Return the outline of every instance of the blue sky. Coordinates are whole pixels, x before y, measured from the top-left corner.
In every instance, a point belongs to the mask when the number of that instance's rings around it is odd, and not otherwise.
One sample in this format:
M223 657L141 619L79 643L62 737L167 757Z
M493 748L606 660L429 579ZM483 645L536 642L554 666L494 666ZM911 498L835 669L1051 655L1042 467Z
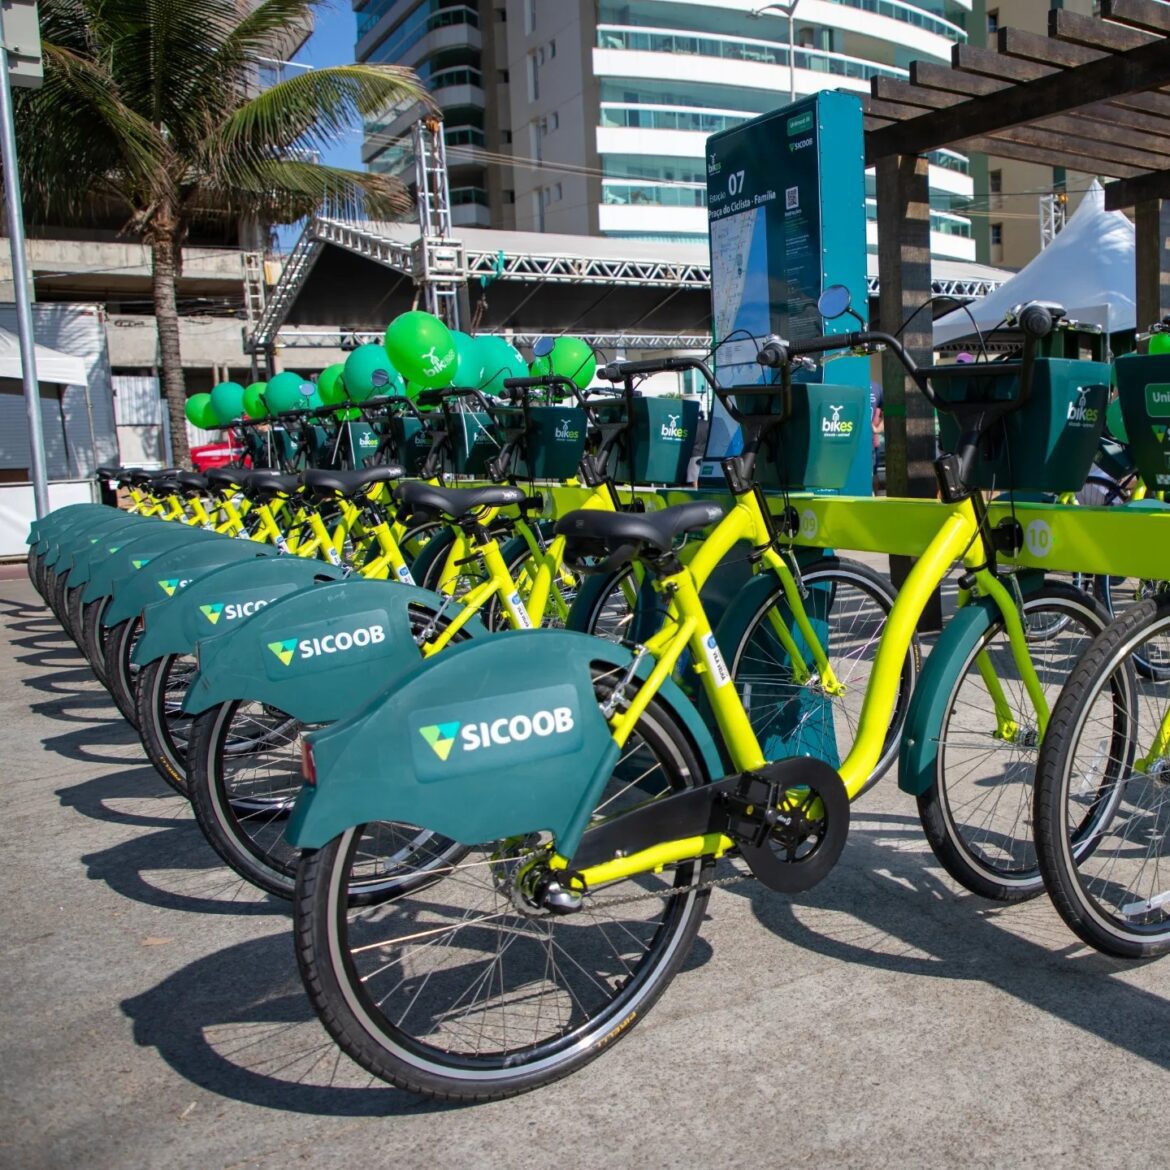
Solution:
M356 17L348 0L330 0L316 6L314 32L296 57L296 61L319 67L353 62L356 37ZM322 161L331 165L363 170L360 155L361 134L359 125L355 125L345 140L325 154Z

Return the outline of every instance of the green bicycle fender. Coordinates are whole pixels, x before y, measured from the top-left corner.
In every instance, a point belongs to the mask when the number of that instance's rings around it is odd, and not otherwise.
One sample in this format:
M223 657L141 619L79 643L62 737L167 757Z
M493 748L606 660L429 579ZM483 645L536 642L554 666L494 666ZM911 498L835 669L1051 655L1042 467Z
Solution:
M87 604L114 593L115 589L128 578L158 556L172 549L204 542L227 541L229 537L187 527L165 524L136 536L131 540L112 542L97 546L110 549L108 554L92 561L92 568L82 596L83 603Z
M236 624L274 601L311 586L345 579L345 570L322 562L294 557L268 557L259 560L231 563L202 574L172 597L153 602L143 610L144 629L132 652L132 663L141 666L166 655L193 653L197 640L222 634L238 628Z
M419 662L419 651L412 634L409 610L413 604L437 611L443 601L436 593L399 583L352 578L300 590L268 606L244 621L232 632L198 641L199 670L188 689L182 710L193 715L225 701L247 699L267 703L306 723L332 722L360 709L372 696L388 688ZM473 636L487 633L475 618L464 627Z
M298 848L318 848L354 825L381 820L410 822L468 844L539 831L553 832L559 852L572 856L620 753L595 699L590 665L629 658L625 649L573 631L508 631L477 642L465 643L417 666L352 718L308 735L316 770L316 783L301 788L285 836Z
M126 533L147 523L142 518L126 516L125 520L113 517L83 521L79 520L55 534L44 557L45 566L56 568L58 572L71 571L81 558L87 558L96 551L95 547L102 538L117 533Z
M248 540L230 539L224 541L202 542L195 545L184 545L161 554L152 560L148 572L136 573L115 584L111 601L102 617L102 624L108 628L138 616L148 604L170 597L209 571L233 563L272 557L277 553L275 547Z
M89 503L77 503L56 509L39 519L34 520L30 523L29 532L26 538L26 544L32 546L48 540L65 525L76 522L90 513L105 508L105 505Z
M899 787L903 791L916 796L926 792L934 783L939 746L939 733L947 704L969 655L1000 613L991 598L981 598L962 607L948 620L919 676L908 708L899 751ZM1026 596L1043 585L1043 573L1030 573L1020 575L1021 592Z

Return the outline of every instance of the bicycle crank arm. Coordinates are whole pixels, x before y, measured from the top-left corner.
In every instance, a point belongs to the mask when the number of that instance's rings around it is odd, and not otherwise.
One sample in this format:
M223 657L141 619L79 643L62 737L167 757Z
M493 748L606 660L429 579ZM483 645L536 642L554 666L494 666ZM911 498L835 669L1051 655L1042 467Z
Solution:
M567 868L573 879L588 887L693 858L696 845L716 856L734 843L758 880L780 892L797 893L811 888L825 877L839 858L847 836L850 812L848 796L838 773L825 762L806 757L791 757L752 772L732 775L712 783L652 801L588 828ZM678 857L670 845L679 844Z

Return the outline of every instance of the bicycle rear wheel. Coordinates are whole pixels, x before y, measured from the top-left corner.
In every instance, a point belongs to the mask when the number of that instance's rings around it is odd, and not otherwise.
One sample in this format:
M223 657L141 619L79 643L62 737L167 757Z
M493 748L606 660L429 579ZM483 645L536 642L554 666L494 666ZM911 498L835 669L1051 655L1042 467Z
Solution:
M1152 957L1170 950L1170 680L1170 594L1132 606L1094 641L1074 670L1056 706L1040 758L1035 803L1037 843L1045 884L1061 917L1082 940L1105 953L1124 958ZM1138 669L1138 659L1157 666L1157 675Z
M983 897L1008 902L1027 900L1044 889L1033 836L1032 799L1040 747L1039 722L1017 667L1001 616L997 613L955 674L938 726L925 731L939 740L932 785L918 796L918 812L928 843L943 868L967 889ZM1078 658L1109 620L1099 604L1077 587L1053 582L1024 600L1024 619L1028 651L1051 709ZM980 660L990 667L1007 700L1013 727L1001 727L989 688L978 668Z
M139 734L148 757L164 781L184 797L188 796L187 755L192 717L182 712L182 703L188 688L198 671L195 656L174 654L155 660L142 667L137 683L136 704Z
M298 960L305 985L320 1018L341 1048L366 1069L400 1088L443 1100L476 1101L509 1096L557 1080L597 1056L645 1015L685 959L702 917L709 891L696 887L707 867L697 859L662 874L647 874L588 892L579 911L552 916L526 903L512 883L534 847L523 839L478 843L417 891L362 910L348 905L344 890L359 872L367 826L354 827L303 859L294 908ZM595 811L598 817L706 780L704 768L673 715L655 699L640 720Z

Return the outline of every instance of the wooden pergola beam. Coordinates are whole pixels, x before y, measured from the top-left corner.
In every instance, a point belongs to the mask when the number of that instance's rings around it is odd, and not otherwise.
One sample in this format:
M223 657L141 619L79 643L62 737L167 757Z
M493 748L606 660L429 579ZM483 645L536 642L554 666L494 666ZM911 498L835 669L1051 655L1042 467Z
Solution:
M1170 33L1170 7L1155 0L1102 0L1101 9L1102 18L1163 35Z
M1118 210L1134 206L1155 199L1170 200L1170 170L1150 171L1104 185L1106 210Z
M1075 67L1100 58L1106 54L1083 46L1071 44L1038 34L1012 28L1000 28L998 36L999 52L1004 55L1067 68ZM1170 95L1159 93L1138 94L1128 96L1125 107L1109 102L1083 107L1077 111L1078 116L1092 118L1111 124L1120 117L1130 129L1170 138ZM1133 99L1142 99L1142 108L1137 108Z
M1055 39L1099 51L1124 52L1147 45L1154 41L1155 37L1135 29L1105 24L1100 19L1075 13L1064 9L1050 9L1048 15L1049 35Z
M1155 89L1170 82L1170 55L1163 40L1127 52L1116 54L1074 69L1053 74L982 98L973 99L946 110L936 110L874 132L866 142L866 160L869 164L881 157L924 153L967 137L984 136L1074 110L1079 106L1108 100L1118 94Z

